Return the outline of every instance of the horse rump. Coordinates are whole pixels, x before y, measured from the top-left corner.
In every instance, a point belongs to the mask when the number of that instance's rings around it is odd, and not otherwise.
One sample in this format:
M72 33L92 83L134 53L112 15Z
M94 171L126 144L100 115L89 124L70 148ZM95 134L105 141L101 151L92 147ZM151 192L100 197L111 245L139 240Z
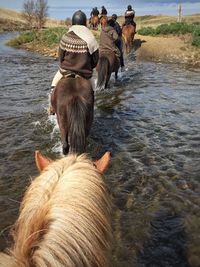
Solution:
M56 88L55 95L55 108L58 122L60 130L63 147L63 154L66 155L69 151L80 154L85 152L86 146L86 139L89 134L90 128L92 124L93 119L94 99L94 95L91 83L89 81L79 77L74 78L64 78L60 80Z

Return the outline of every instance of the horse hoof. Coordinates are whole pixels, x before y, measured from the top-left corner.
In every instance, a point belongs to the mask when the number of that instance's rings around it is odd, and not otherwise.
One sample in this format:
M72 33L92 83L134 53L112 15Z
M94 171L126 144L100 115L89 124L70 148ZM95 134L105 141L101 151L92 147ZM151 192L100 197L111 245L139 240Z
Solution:
M124 72L125 71L125 67L123 65L121 68L121 72Z
M48 114L51 115L55 115L55 111L54 111L53 107L50 106L48 109Z
M68 154L69 150L69 146L64 147L63 145L63 154L66 155Z

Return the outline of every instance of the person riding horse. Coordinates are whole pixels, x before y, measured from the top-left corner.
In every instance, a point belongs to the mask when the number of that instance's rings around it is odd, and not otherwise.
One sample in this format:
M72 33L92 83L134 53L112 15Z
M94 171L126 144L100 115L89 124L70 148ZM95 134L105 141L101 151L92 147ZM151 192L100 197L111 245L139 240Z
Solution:
M135 15L135 11L133 10L131 5L128 5L127 9L125 13L125 21L124 25L128 25L131 24L136 28L136 23L134 21Z
M107 11L105 7L103 5L102 7L100 15L100 19L102 16L107 16Z
M90 15L89 24L91 22L91 18L94 16L99 16L99 12L97 8L98 7L94 7L91 12Z
M99 11L98 10L96 6L95 9L94 7L91 13L91 16L98 16L99 15Z
M119 49L116 44L119 39L119 35L118 34L114 28L114 21L111 19L110 18L107 22L107 25L103 28L102 29L100 36L99 47L100 53L103 52L107 52L109 53L110 51L114 52L117 57L120 58L121 54Z
M94 30L98 25L99 21L99 12L97 8L98 7L94 7L91 12L90 14L90 18L89 20L90 28L91 26ZM97 17L97 21L94 23L93 19L95 19L93 18Z
M96 66L98 62L99 56L99 46L94 36L88 28L86 27L87 21L86 15L80 10L73 14L72 21L72 27L69 28L68 32L63 35L60 42L59 47L58 56L59 54L59 63L60 67L53 79L52 84L51 103L53 96L53 90L59 81L63 76L68 76L77 75L86 79L90 80L92 87L94 87L92 78L93 70ZM55 112L50 103L49 113L54 114Z
M112 19L114 22L114 27L113 27L118 34L119 37L116 43L116 44L119 49L121 53L120 59L121 71L124 71L124 65L123 50L122 32L122 31L121 27L117 21L117 15L115 14L112 15Z

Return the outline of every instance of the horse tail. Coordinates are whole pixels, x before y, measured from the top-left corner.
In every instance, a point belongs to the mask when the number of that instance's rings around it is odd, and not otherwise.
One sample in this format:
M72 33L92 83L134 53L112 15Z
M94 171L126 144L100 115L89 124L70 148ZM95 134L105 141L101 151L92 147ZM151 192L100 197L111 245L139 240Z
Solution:
M74 96L71 100L68 107L67 106L68 112L68 120L69 138L70 148L71 152L80 153L80 154L85 152L86 140L86 132L87 112L88 108L86 102L86 100L81 96Z
M106 86L107 80L109 73L109 68L110 64L108 58L104 56L103 56L99 58L98 67L98 75L97 84L97 88L102 89L104 89Z

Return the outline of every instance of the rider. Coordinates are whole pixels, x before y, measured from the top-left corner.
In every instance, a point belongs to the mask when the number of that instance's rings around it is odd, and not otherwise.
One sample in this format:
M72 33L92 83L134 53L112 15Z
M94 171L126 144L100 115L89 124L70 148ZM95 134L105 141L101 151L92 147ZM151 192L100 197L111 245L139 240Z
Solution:
M105 7L103 5L101 8L100 18L103 16L107 16L107 11Z
M135 11L133 10L131 5L129 5L128 4L127 9L125 13L125 22L124 24L126 25L131 24L136 27L136 23L134 21L135 15Z
M86 27L87 21L86 15L80 10L73 14L72 21L72 25L69 29L68 32L63 35L60 42L58 54L59 58L59 69L54 78L52 82L52 92L51 97L53 97L53 89L57 84L60 79L64 76L78 75L82 77L91 81L92 87L93 85L92 76L93 70L96 66L99 58L99 53L98 44L94 36L90 30ZM51 106L50 108L50 114L54 113Z
M99 12L97 8L98 7L94 7L93 9L92 7L92 10L90 14L89 24L91 24L91 20L93 16L99 16Z
M120 58L120 54L121 54L119 49L116 44L117 40L118 42L119 37L117 33L114 29L114 21L111 19L110 18L107 22L107 25L103 28L102 28L100 36L99 49L102 52L106 52L113 51L118 58Z
M97 7L94 7L91 12L90 14L91 18L93 16L98 16L99 15L99 11L98 11Z
M121 53L120 59L121 71L124 71L124 65L123 50L122 32L122 31L121 27L117 21L117 15L115 14L112 15L112 19L114 22L114 27L113 27L118 34L119 37L116 43L116 44L119 49Z

